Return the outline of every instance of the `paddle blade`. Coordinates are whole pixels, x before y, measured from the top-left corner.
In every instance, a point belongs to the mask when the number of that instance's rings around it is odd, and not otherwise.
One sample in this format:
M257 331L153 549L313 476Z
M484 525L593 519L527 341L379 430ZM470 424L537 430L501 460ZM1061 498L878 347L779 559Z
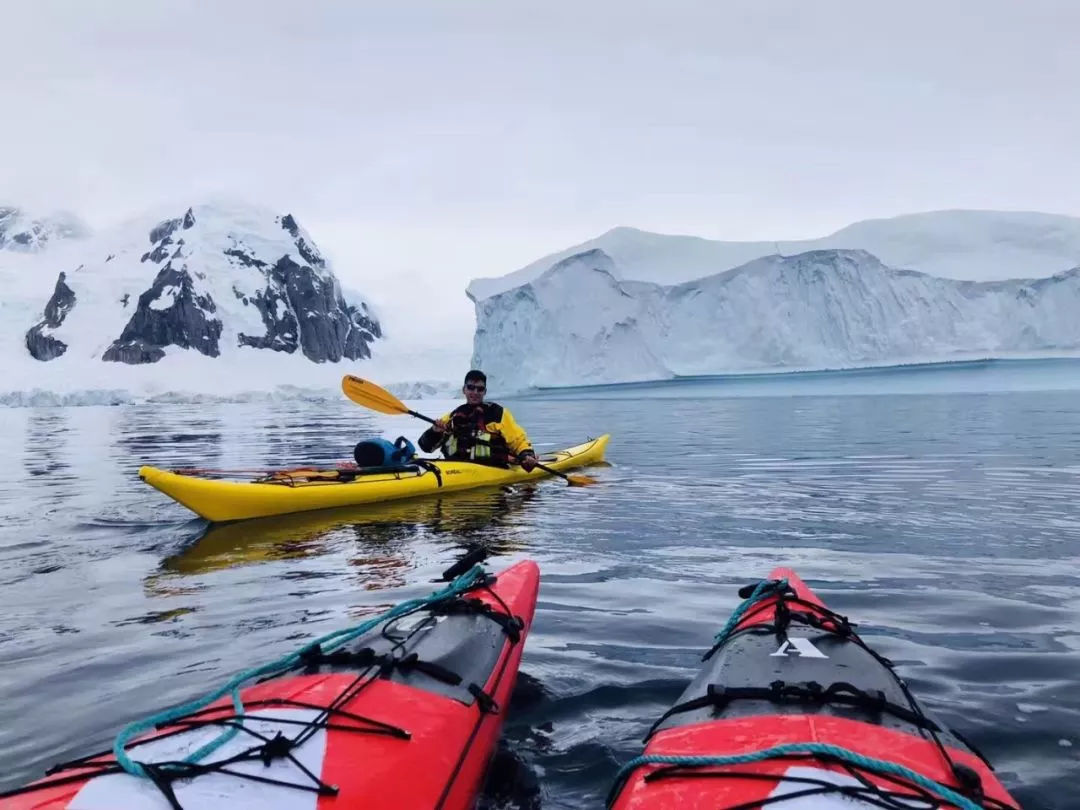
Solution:
M409 410L400 400L388 391L369 381L352 375L345 375L342 381L342 390L349 399L358 404L381 413L390 414L408 414Z
M581 487L588 486L598 483L598 481L590 476L581 474L568 474L566 478L568 485Z

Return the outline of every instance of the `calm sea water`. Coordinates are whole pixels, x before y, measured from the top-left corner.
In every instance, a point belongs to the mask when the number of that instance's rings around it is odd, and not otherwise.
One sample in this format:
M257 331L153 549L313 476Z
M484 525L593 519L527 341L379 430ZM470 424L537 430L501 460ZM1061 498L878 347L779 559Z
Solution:
M256 468L345 459L358 436L418 434L423 426L403 418L375 417L345 402L0 410L0 442L7 460L0 475L0 788L26 782L57 760L105 747L124 722L200 693L243 667L266 660L398 600L430 592L430 581L467 546L481 542L497 553L490 566L529 556L542 566L541 600L522 666L527 681L508 723L488 807L598 808L618 765L638 753L642 731L676 698L696 670L699 655L737 602L736 589L780 564L794 567L832 607L860 623L864 638L892 660L926 704L980 746L1025 808L1073 808L1080 763L1080 363L1027 362L938 369L679 383L576 391L509 402L540 448L556 448L608 431L614 435L599 486L572 490L556 482L393 505L376 511L320 513L213 528L138 481L138 464Z

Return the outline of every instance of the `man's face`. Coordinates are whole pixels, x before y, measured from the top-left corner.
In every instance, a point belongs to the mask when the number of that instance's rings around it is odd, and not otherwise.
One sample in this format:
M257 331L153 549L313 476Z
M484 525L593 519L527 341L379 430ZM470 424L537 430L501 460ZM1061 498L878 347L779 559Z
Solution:
M467 403L471 405L477 405L483 402L486 389L486 384L478 380L470 380L464 384L463 390Z

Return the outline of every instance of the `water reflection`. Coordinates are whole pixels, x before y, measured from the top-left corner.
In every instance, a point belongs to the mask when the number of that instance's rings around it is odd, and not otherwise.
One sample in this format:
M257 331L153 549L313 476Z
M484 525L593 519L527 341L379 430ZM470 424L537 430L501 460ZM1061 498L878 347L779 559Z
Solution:
M66 452L71 430L70 421L70 412L65 409L36 409L27 421L25 437L24 468L29 475L55 477L58 472L70 469L70 464L62 458ZM72 476L64 476L63 480L70 480Z
M220 464L224 447L223 439L227 432L222 418L217 411L191 413L183 424L183 430L164 430L160 414L149 408L131 408L122 430L115 431L112 456L117 462L126 466L145 464L168 468L184 466L216 467Z
M353 447L360 438L382 435L377 420L364 411L355 411L345 418L338 413L331 426L329 418L312 419L310 414L289 414L276 416L253 426L256 433L261 435L265 443L261 453L262 463L269 468L292 467L314 464L333 463L342 459L351 460Z
M346 552L350 566L379 568L382 574L370 581L382 581L387 573L405 567L391 561L404 559L403 543L423 535L447 538L453 546L470 547L481 545L494 554L505 554L525 548L510 529L513 515L527 505L537 494L534 486L521 486L487 490L478 490L399 502L298 513L224 524L211 524L190 546L164 560L147 582L148 591L160 593L163 585L173 594L168 578L203 574L258 563L302 559L324 555L346 543L352 548ZM391 587L400 583L396 577L376 587Z

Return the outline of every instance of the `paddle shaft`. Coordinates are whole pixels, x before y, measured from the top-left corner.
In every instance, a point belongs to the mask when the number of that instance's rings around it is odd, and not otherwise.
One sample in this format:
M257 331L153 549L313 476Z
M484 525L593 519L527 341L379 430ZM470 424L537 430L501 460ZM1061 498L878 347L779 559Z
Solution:
M537 460L535 466L552 474L560 477L570 482L571 479L565 474L548 466L541 463ZM427 422L433 425L437 424L437 420L414 411L410 409L406 411L407 414ZM486 445L490 447L492 443L477 438L473 440L480 444Z

